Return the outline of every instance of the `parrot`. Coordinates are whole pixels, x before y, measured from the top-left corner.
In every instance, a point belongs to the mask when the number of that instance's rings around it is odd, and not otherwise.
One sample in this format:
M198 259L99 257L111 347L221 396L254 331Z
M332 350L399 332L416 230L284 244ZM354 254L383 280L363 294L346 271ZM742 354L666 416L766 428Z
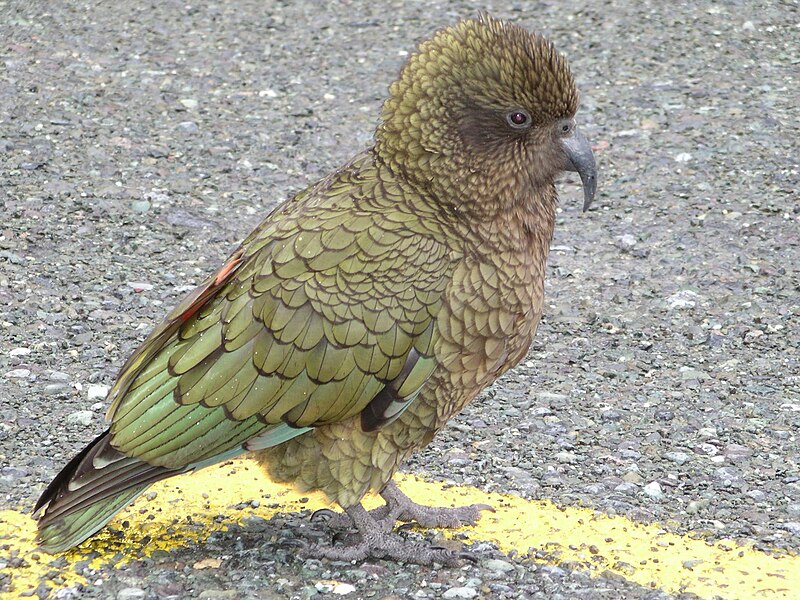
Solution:
M434 528L474 524L490 506L430 507L414 503L391 479L405 459L428 444L478 394L526 356L543 312L545 268L557 212L556 177L567 170L579 174L586 211L596 195L597 169L591 145L576 124L579 95L568 62L549 40L516 24L483 13L440 29L416 47L390 86L371 145L335 171L276 207L223 263L173 309L125 362L108 393L108 428L75 456L45 489L35 507L39 547L50 553L65 551L90 537L153 483L248 453L273 481L290 483L302 491L318 490L344 511L339 514L355 532L353 544L320 543L307 550L315 557L347 561L376 558L425 564L454 562L454 551L408 540L395 530L398 521ZM386 504L367 512L361 501L367 493L379 493Z

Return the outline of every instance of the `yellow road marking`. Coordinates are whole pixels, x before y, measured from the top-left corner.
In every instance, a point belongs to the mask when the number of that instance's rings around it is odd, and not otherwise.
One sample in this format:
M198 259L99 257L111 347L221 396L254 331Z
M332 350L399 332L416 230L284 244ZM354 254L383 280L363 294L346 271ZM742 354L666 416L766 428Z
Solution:
M490 503L498 512L485 514L477 526L459 530L471 540L494 542L502 551L526 554L532 549L546 555L541 561L583 569L597 576L609 571L637 584L671 593L689 592L705 598L749 599L756 598L800 598L800 556L776 552L768 553L730 541L710 542L670 533L655 525L642 525L621 517L609 517L584 508L561 508L548 501L529 501L514 496L485 493L475 488L458 486L448 487L403 474L396 478L401 488L418 502L451 506L475 503ZM6 600L37 587L43 581L56 589L88 583L85 574L102 567L117 566L160 550L169 551L205 539L212 530L226 530L230 524L250 515L269 518L278 512L291 512L305 508L315 510L330 504L319 494L302 494L268 480L253 461L239 460L153 485L154 498L143 497L109 524L116 532L105 530L64 555L68 566L49 566L57 557L35 551L35 525L28 514L12 510L0 510L0 598ZM258 499L260 507L236 508L232 505ZM368 498L367 508L381 504L379 498ZM76 563L88 561L82 572L76 572ZM216 515L228 515L220 522Z

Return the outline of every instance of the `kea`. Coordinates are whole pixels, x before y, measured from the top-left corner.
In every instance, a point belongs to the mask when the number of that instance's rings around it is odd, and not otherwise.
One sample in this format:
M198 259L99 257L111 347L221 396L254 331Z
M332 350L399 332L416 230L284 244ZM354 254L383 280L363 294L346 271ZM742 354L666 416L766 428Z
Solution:
M525 356L542 314L545 267L558 204L554 180L563 171L577 171L584 187L584 211L596 195L596 168L591 146L575 125L578 92L566 60L547 39L513 24L482 15L438 31L412 54L389 90L372 146L272 211L215 272L184 299L127 359L109 393L108 429L69 462L46 489L37 503L39 547L49 552L63 551L89 538L154 482L250 452L273 481L293 483L301 491L319 490L345 511L336 514L357 531L352 545L321 544L306 548L313 556L350 561L374 557L421 563L452 563L452 551L411 542L394 531L396 521L413 521L425 527L454 527L475 522L487 505L440 508L417 505L392 482L393 474L411 453L426 446L454 415ZM368 492L378 492L387 504L368 513L360 502Z

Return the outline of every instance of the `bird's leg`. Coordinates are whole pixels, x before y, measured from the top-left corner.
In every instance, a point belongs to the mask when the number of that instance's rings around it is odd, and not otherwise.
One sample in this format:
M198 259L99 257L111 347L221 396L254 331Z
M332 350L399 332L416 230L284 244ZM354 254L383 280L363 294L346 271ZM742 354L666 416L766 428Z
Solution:
M417 504L399 489L394 482L390 481L379 493L387 503L369 511L369 516L389 531L394 528L394 524L398 521L405 522L414 522L423 527L434 528L456 528L466 525L474 525L480 517L483 510L495 512L491 506L484 504L476 504L459 507L433 507ZM329 509L322 509L317 511L311 516L312 520L326 520L329 527L336 529L343 529L350 528L354 524L348 512L339 513Z
M347 512L338 512L334 510L326 508L315 510L309 518L314 522L324 522L329 528L336 529L352 529L354 524L352 519ZM376 521L381 522L388 518L389 510L388 505L383 505L369 511L369 515ZM398 519L393 519L393 523Z
M359 504L345 510L359 532L361 540L357 543L349 546L329 546L317 545L309 547L305 552L309 557L343 561L360 561L370 558L381 558L424 565L439 564L453 566L460 564L460 558L468 557L446 549L408 541L392 531L394 520L387 519L377 520Z
M386 502L388 509L382 518L387 521L415 522L423 527L436 528L456 528L466 525L475 525L484 510L495 512L491 506L484 504L475 504L459 507L434 507L417 504L399 489L394 482L390 480L380 493Z

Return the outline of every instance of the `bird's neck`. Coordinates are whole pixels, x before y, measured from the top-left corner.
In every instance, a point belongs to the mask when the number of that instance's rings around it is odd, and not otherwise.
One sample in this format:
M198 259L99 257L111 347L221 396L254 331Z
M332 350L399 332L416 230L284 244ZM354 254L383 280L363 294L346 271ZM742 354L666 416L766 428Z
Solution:
M521 194L487 198L479 202L470 203L471 209L477 213L469 216L469 222L477 223L476 231L481 245L496 251L518 253L526 255L531 259L544 261L547 256L554 231L557 197L554 186L551 185Z
M421 181L403 170L402 166L386 161L376 147L370 155L371 164L376 165L381 172L379 179L396 181L402 186L414 187L416 193L412 195L416 205L412 212L423 213L438 220L469 245L476 254L510 253L525 256L530 260L545 261L554 230L557 196L553 182L533 187L529 179L522 177L489 177L480 172L444 170L438 178L431 178Z

